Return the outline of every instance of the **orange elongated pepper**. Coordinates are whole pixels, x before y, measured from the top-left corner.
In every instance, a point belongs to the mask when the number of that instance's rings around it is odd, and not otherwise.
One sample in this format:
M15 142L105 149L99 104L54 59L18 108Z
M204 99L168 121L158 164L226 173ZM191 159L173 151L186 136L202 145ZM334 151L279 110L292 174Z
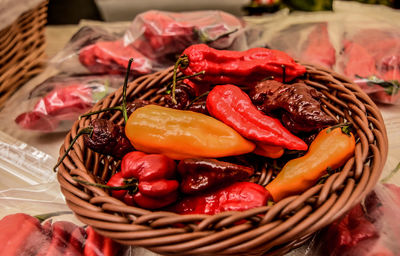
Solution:
M266 189L270 192L273 199L276 202L286 197L303 192L315 184L319 178L326 174L328 168L335 169L339 168L341 166L353 155L355 147L355 139L352 133L347 134L345 134L340 127L332 129L328 128L321 131L310 145L309 150L304 156L291 160L284 166L275 179L266 186Z
M182 159L199 157L214 158L235 155L239 155L251 152L255 149L255 145L251 142L245 139L233 129L218 120L204 114L183 110L179 110L153 105L148 105L135 110L130 116L125 127L125 134L136 149L148 153L154 153L163 154L173 159Z

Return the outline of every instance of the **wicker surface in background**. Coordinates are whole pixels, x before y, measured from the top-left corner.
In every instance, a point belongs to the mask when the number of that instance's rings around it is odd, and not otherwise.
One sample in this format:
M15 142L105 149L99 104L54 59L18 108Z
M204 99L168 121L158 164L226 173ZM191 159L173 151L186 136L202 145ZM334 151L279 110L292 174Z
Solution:
M35 8L20 15L16 21L9 26L0 31L0 108L2 107L9 96L29 79L43 70L45 59L45 26L47 19L47 1L45 1Z
M306 65L308 73L305 82L320 91L325 96L322 100L326 112L337 118L339 122L347 121L353 124L357 141L354 157L348 160L341 170L330 175L323 184L317 184L302 194L285 198L274 205L261 207L242 212L226 212L212 216L204 215L180 215L169 212L153 212L143 209L126 205L122 202L110 196L108 192L96 187L80 185L72 179L72 175L91 182L105 182L115 172L119 162L94 152L84 146L83 139L79 139L68 156L59 167L57 177L68 205L82 222L92 226L101 234L112 238L124 244L144 247L159 254L174 255L280 255L303 243L309 235L327 225L347 211L373 188L381 173L387 156L388 144L386 130L379 110L366 94L348 79L328 70L310 65ZM166 83L171 82L172 68L164 71L141 77L130 83L127 92L129 101L135 98L149 99L154 102L161 102ZM60 151L60 155L64 154L72 139L81 128L88 126L90 119L100 117L95 115L75 122L70 132L66 137ZM121 104L122 87L116 92L97 104L92 110L96 110ZM266 168L257 172L255 182L264 185L270 181L272 173ZM123 119L119 112L110 117L114 122L122 123Z

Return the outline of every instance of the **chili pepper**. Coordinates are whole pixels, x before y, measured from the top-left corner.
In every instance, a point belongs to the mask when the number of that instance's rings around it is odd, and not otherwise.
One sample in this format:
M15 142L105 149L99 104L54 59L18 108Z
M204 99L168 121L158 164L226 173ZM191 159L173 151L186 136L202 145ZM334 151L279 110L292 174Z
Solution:
M19 127L23 129L40 131L45 132L51 132L55 130L56 130L59 125L60 121L58 119L50 118L46 115L42 113L33 111L28 111L30 112L25 112L20 114L16 117L14 121Z
M363 241L368 239L377 238L379 235L374 224L369 221L366 217L363 211L361 204L358 204L353 208L341 219L336 221L330 225L327 231L326 236L326 248L334 255L349 255L350 250L356 246Z
M52 232L51 243L47 246L43 246L40 251L35 255L38 256L47 256L64 255L66 249L69 241L70 239L70 235L77 227L78 226L72 223L73 222L63 221L57 221L52 224Z
M190 159L185 159L180 161L178 165L178 171L182 179L180 185L180 191L185 194L197 194L201 193L224 186L225 186L237 181L242 181L247 179L254 173L254 169L251 167L220 161L215 159L195 158Z
M64 256L76 256L83 255L83 251L84 245L86 238L86 233L84 228L77 226L76 226L74 230L70 233L69 242L68 240L67 246L64 253Z
M256 148L253 153L266 157L276 159L276 158L280 158L284 153L284 148L283 148L279 146L273 146L261 143L256 143Z
M155 209L163 207L176 201L179 184L175 179L175 173L176 165L173 160L163 155L157 154L147 154L137 151L126 154L123 158L121 164L121 171L112 176L106 185L92 183L75 179L79 182L112 190L112 196L121 200L130 205L136 205L148 209Z
M336 60L335 54L336 55L335 49L330 41L328 32L327 27L327 23L322 23L315 26L308 36L305 49L301 54L301 60L303 61L312 63L328 67L332 67L335 64Z
M348 58L346 65L345 63L344 73L347 77L356 78L357 76L366 77L377 74L377 71L375 65L375 60L371 55L362 45L352 42L346 42L344 45L344 53Z
M129 58L135 58L134 64L131 68L132 71L137 74L145 74L150 73L152 66L150 60L147 58L134 48L130 46L125 46L121 40L117 40L115 41L101 41L94 43L96 44L89 45L81 49L79 55L79 61L93 73L102 74L102 73L113 74L123 74L128 64Z
M84 256L102 256L103 254L103 250L102 252L104 241L104 237L99 234L90 226L89 225L86 229L87 238L84 245Z
M165 100L166 106L171 108L178 109L186 109L190 103L191 99L193 99L196 95L194 89L190 86L186 84L183 83L181 84L175 88L175 94L176 104L173 102L171 94L165 96Z
M4 216L0 221L0 236L2 243L0 243L0 255L17 256L23 253L24 251L29 250L33 251L35 254L35 249L39 249L39 247L35 248L30 248L30 247L34 241L37 244L41 242L41 241L45 241L45 237L42 232L39 220L29 215L20 213Z
M236 182L228 186L205 194L186 197L171 207L171 210L177 213L184 214L207 214L211 215L226 211L244 211L256 207L265 205L270 196L269 192L263 186L250 182Z
M205 75L197 77L199 81L211 84L226 84L249 85L262 80L271 76L278 81L282 81L283 72L282 65L286 70L286 80L291 80L299 76L303 75L306 71L305 67L295 62L290 56L283 52L264 48L253 48L243 52L223 50L216 50L204 44L197 44L186 48L180 58L180 71L186 75L190 75L201 71L205 71Z
M274 201L278 201L288 196L297 194L304 191L316 183L318 179L327 173L327 169L329 168L333 170L338 168L344 164L354 153L355 145L355 139L352 133L347 134L342 131L343 128L339 127L335 128L326 128L320 132L311 144L308 152L304 156L288 161L274 180L267 185L266 188L271 194Z
M125 128L125 133L134 147L138 150L148 153L158 153L163 154L173 159L181 159L199 157L215 158L220 157L248 153L254 150L254 144L246 140L231 128L219 121L209 116L191 111L179 110L153 105L148 105L138 109L131 114Z
M121 255L119 254L122 248L121 245L109 238L105 237L104 236L103 245L103 249L102 251L104 256L110 256Z
M293 150L306 150L307 146L302 140L292 134L276 119L263 114L253 105L248 95L238 87L233 85L221 85L213 88L207 98L207 108L210 114L234 129L247 139L260 143L269 145L282 147Z
M328 115L321 109L321 105L318 99L322 97L323 94L303 83L285 84L272 80L267 80L259 83L253 87L249 95L253 102L259 110L268 115L273 115L274 112L279 111L283 125L290 131L294 133L314 131L331 125L335 124L336 120L332 117Z

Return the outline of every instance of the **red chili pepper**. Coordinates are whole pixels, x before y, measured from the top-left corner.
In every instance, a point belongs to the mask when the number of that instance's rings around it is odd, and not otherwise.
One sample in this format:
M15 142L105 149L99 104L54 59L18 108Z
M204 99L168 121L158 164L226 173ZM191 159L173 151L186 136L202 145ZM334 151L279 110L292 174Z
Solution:
M85 66L93 73L122 74L124 74L130 58L134 58L134 62L131 68L132 71L137 74L145 74L150 73L152 66L149 60L133 47L129 46L125 46L121 40L115 41L103 41L87 46L80 51L79 58L80 62Z
M36 218L22 213L18 213L5 216L0 221L0 237L1 241L3 241L0 245L0 255L15 256L21 255L23 253L28 249L34 253L39 249L41 244L45 241L46 237L42 232L41 226L39 220ZM31 248L32 244L35 248Z
M108 186L115 187L119 187L131 184L133 188L119 191L112 191L112 195L130 205L136 204L141 207L149 209L156 209L170 204L176 201L179 184L175 179L174 181L176 165L172 159L160 154L147 154L137 151L126 154L123 158L121 164L121 172L114 174L107 183Z
M35 255L38 256L49 256L64 255L66 249L70 238L70 234L76 229L77 225L73 224L72 222L64 221L57 221L52 224L52 233L51 242L47 248L47 246L43 246L41 250Z
M182 214L209 214L211 215L226 211L244 211L256 207L265 205L270 197L269 193L263 186L250 182L235 182L229 186L201 195L186 197L171 207L172 211Z
M295 62L290 56L283 52L264 48L254 48L241 52L237 51L219 50L214 49L204 44L196 44L185 49L180 59L180 69L184 75L192 75L199 72L205 71L204 75L194 78L201 82L211 84L224 84L251 85L255 82L260 81L271 76L278 81L288 81L304 74L306 71L305 67Z
M210 114L234 129L244 137L250 140L260 143L264 143L268 145L278 146L293 150L307 150L307 144L299 138L290 133L277 119L265 115L256 108L247 94L238 87L233 85L221 85L213 88L207 98L207 108Z
M86 233L84 228L77 226L75 228L70 235L70 236L69 240L67 244L67 248L65 250L64 256L76 256L83 255L83 251L84 245L86 238Z
M254 169L251 167L225 162L214 159L197 158L199 159L185 159L180 161L178 165L178 171L181 177L180 192L187 194L198 194L223 186L225 186L237 181L242 181L247 179L254 173Z
M86 229L87 238L85 242L84 249L84 256L101 256L103 255L102 251L103 245L103 241L104 237L103 237L99 234L90 226L89 225Z

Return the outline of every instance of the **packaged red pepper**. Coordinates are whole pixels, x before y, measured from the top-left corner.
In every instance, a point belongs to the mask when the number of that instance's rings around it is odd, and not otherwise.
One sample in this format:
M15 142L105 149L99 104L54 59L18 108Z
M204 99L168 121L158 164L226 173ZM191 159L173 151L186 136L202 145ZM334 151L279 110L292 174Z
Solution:
M124 40L125 45L130 44L140 51L146 56L157 62L159 66L165 66L175 62L175 56L180 54L184 49L193 44L202 43L209 43L214 47L220 49L226 49L232 46L233 42L244 38L243 32L244 22L240 19L230 14L220 11L199 11L175 13L171 12L151 10L137 15L129 28L125 33ZM246 40L241 40L243 45Z
M372 24L364 25L351 23L346 25L346 33L343 39L343 50L338 60L338 69L345 75L351 78L376 102L388 104L400 104L400 98L400 28L383 23L376 22Z
M98 101L113 91L118 86L122 83L123 78L118 76L97 76L77 77L55 76L38 85L27 95L18 95L23 99L16 102L9 102L5 108L4 113L8 113L4 118L10 118L9 113L17 113L17 116L11 116L20 129L44 132L53 132L66 131L79 116L87 111ZM8 111L13 108L12 112Z

